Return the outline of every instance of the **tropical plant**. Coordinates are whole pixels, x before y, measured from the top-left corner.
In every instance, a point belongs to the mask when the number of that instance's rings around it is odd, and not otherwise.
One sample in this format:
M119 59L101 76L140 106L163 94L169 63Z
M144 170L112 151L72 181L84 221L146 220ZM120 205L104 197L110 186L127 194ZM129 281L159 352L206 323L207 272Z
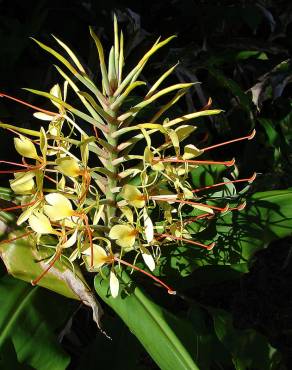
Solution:
M34 118L49 122L47 126L32 130L0 122L0 127L15 132L14 147L22 158L21 162L0 161L5 165L14 165L15 169L3 169L0 173L12 173L14 178L10 180L10 191L3 189L1 198L14 203L2 208L1 213L4 223L14 222L11 213L18 212L15 228L1 244L1 256L9 272L15 277L47 288L70 298L78 299L93 308L94 318L100 328L101 309L84 276L95 272L95 290L108 304L112 306L139 338L147 350L161 367L167 369L193 369L197 368L182 341L168 323L175 318L155 305L137 288L132 293L131 279L121 267L147 275L171 294L177 292L161 279L170 251L183 254L192 249L199 265L210 264L212 260L225 262L226 253L215 248L214 236L220 248L226 229L229 236L233 224L232 212L245 209L243 197L256 176L238 180L235 160L220 161L209 159L196 159L200 155L204 156L214 149L235 142L252 139L256 133L199 149L193 143L182 145L195 130L193 120L221 113L220 109L211 109L211 99L201 110L173 118L169 112L194 84L181 82L161 89L165 80L175 70L176 65L167 70L148 90L144 98L132 105L130 97L134 89L140 91L145 82L138 80L149 58L172 39L157 40L134 68L125 74L123 33L118 31L118 23L114 18L114 44L110 50L107 64L104 50L98 37L91 27L90 32L97 48L101 74L100 89L70 48L56 37L56 41L66 54L66 58L50 47L36 40L38 45L57 59L67 70L55 67L64 79L64 87L57 84L48 92L31 89L25 89L48 100L57 108L53 111L37 107L1 92L0 96L14 100L35 110ZM219 176L229 167L228 178L200 186L200 175L212 172L212 167ZM160 338L163 351L151 347L152 339L149 330ZM77 108L66 102L73 91L83 106ZM239 259L229 255L227 262L242 263L246 256L238 252ZM127 303L136 313L131 320L127 311ZM240 192L236 192L235 183L247 183ZM218 223L218 233L209 232L223 215L222 221ZM126 305L122 298L124 292L129 295ZM184 266L186 276L194 269ZM175 91L174 96L167 100L166 95ZM146 318L142 324L138 313ZM108 299L108 286L112 297Z

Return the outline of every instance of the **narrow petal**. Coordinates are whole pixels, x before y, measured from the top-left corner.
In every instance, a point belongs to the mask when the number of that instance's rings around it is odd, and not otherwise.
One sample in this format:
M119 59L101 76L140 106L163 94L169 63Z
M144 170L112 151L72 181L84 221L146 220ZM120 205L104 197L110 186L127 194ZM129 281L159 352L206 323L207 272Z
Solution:
M119 281L114 272L112 270L110 273L110 289L112 297L115 298L118 296L119 288Z
M34 231L40 234L49 234L53 232L55 232L54 231L48 218L43 214L39 212L37 212L29 217L29 224L33 231Z

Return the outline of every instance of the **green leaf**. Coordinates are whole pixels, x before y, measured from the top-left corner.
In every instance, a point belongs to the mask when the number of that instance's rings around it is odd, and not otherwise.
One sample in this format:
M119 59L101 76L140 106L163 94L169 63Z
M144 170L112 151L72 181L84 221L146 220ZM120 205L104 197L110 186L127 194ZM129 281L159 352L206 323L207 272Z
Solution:
M276 239L291 236L292 232L292 188L285 190L277 190L265 192L260 192L253 195L249 200L245 209L239 212L228 213L218 220L217 230L220 236L218 247L219 250L222 245L228 245L229 249L237 251L241 257L243 262L250 259L256 251L265 247L271 242Z
M244 330L235 330L232 324L232 316L225 311L217 309L209 309L209 311L213 317L215 331L219 340L221 341L227 350L231 352L234 365L236 370L247 370L251 369L256 370L266 370L270 369L271 361L275 351L269 344L266 338L252 329Z
M126 296L120 293L117 298L112 298L108 293L109 285L108 281L103 280L99 274L95 278L95 288L97 293L109 306L113 308L126 324L135 336L136 335L147 351L162 370L194 370L199 369L192 359L184 344L178 336L177 326L180 326L180 331L188 337L189 328L183 321L175 317L165 310L151 301L139 288L135 288L133 292ZM121 278L125 284L130 284L130 278L123 272Z
M33 369L42 370L65 370L69 364L70 360L69 356L64 352L58 343L54 331L62 325L75 307L70 301L45 291L38 287L32 287L28 284L10 277L6 276L0 280L0 341L1 353L9 346L13 357L12 341L17 360L21 363L32 366ZM3 364L0 359L0 364L2 368L8 369L7 363ZM12 363L13 358L9 359Z

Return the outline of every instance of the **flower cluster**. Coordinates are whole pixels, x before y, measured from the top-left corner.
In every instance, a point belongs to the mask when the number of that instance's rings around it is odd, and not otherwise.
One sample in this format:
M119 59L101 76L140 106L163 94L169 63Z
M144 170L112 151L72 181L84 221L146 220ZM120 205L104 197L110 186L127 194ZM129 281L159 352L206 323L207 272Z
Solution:
M48 111L2 93L0 96L15 100L34 109L34 118L48 122L39 130L30 130L3 123L0 126L15 133L15 149L22 158L22 163L0 162L15 165L14 169L0 171L4 173L13 173L14 178L10 180L10 186L20 204L3 210L23 209L17 221L17 226L25 226L35 242L35 246L44 245L53 251L46 268L31 284L37 284L59 258L65 258L73 265L79 261L91 272L98 272L106 265L110 266L109 282L112 296L117 296L119 289L118 266L124 264L147 274L167 289L170 294L175 292L155 276L127 261L127 254L136 260L143 261L150 271L154 271L164 244L170 243L190 245L210 251L216 243L206 245L197 240L189 225L202 219L209 220L219 214L244 208L243 203L231 208L227 202L218 204L199 194L203 191L212 191L218 187L237 182L251 182L256 178L226 180L207 188L193 189L189 179L189 173L202 165L220 164L229 167L234 166L234 160L223 161L198 160L197 157L229 142L199 149L194 144L182 145L183 141L189 137L196 128L191 120L196 118L221 113L216 109L210 109L211 101L199 111L171 119L167 115L167 111L185 95L193 83L181 83L163 88L159 87L177 66L170 68L156 81L146 94L143 100L126 111L123 105L132 90L146 83L137 80L149 58L172 39L158 40L133 69L124 78L124 39L114 19L114 45L110 51L107 65L105 61L104 51L99 39L91 28L90 32L96 45L100 63L101 77L101 88L97 87L75 55L61 40L54 38L68 56L68 60L56 51L36 40L36 42L66 67L66 72L56 65L57 70L65 80L63 89L57 84L48 92L27 89L33 93L48 98L55 107L54 111ZM160 106L156 113L145 122L137 117L138 113L161 97L173 92L176 94L165 104ZM77 95L84 107L84 112L66 103L69 89ZM160 135L160 145L153 145L153 134ZM253 139L254 133L231 141ZM184 210L191 207L195 211L190 218ZM81 90L76 84L76 78L86 91Z

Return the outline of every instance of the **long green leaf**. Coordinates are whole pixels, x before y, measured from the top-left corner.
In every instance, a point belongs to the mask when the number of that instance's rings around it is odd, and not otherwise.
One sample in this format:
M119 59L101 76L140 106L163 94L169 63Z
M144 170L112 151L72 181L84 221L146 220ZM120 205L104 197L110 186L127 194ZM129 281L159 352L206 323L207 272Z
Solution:
M111 306L122 319L133 333L140 341L151 356L162 370L198 370L198 368L184 345L177 335L177 331L174 327L174 321L176 321L176 326L179 320L162 308L154 303L137 287L129 296L124 297L120 295L116 298L112 298L108 293L108 281L103 280L98 274L95 279L95 288L99 296L110 306ZM122 273L122 279L125 284L129 284L130 280L126 273ZM188 330L185 326L181 331Z
M1 348L8 343L12 342L18 362L29 365L34 369L41 370L65 370L69 364L70 360L69 356L64 352L58 343L54 331L63 324L75 308L71 301L61 297L45 291L38 287L33 287L28 284L8 276L6 276L0 280L0 346ZM8 369L4 363L2 369Z

